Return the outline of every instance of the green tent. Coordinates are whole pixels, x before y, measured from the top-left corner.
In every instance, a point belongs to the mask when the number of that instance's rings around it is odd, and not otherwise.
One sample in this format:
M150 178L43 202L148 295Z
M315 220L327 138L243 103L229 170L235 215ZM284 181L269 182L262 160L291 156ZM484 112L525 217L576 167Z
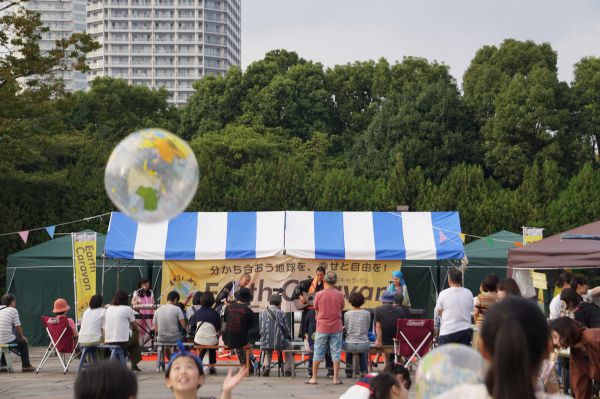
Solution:
M506 278L508 249L516 247L514 242L522 242L522 236L508 231L501 231L472 242L464 246L465 252L468 260L468 264L464 280L464 286L472 291L474 295L478 294L480 285L485 275L492 273L497 275L501 279ZM425 309L428 316L432 317L436 301L436 293L447 287L447 272L449 267L460 267L461 261L405 261L402 265L402 269L409 292L412 307Z
M71 235L65 235L13 254L8 256L7 279L7 291L17 295L17 306L24 331L31 345L44 345L49 342L40 321L41 315L51 315L54 300L60 297L65 298L71 306L69 316L74 318L74 305L73 267ZM160 263L141 261L120 261L106 258L103 265L102 253L107 236L97 233L97 292L103 294L105 303L109 302L117 288L130 293L137 287L137 283L142 276L147 278L159 285ZM104 289L102 290L102 269L105 268ZM155 291L160 292L159 288L155 287Z

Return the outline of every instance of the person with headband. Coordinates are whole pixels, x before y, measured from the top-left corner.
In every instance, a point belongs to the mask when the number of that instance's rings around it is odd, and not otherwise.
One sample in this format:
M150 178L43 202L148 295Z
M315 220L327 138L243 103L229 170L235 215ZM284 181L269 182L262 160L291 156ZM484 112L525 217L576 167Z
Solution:
M403 277L403 273L398 270L392 273L392 281L389 286L387 290L388 292L393 293L400 292L403 296L403 301L402 306L409 307L411 306L410 300L406 283Z
M205 379L202 362L199 357L185 349L180 340L178 343L179 351L172 354L165 373L165 384L173 393L175 399L196 399L198 390L204 383ZM234 388L248 375L248 371L246 367L241 367L236 374L231 367L222 385L222 390L221 399L231 399L231 394Z

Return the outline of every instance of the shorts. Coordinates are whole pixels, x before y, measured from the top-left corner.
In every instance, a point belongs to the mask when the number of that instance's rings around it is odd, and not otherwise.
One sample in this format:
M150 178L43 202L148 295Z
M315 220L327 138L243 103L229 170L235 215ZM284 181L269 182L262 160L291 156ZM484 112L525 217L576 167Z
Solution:
M330 352L332 360L335 362L339 362L341 358L342 344L342 331L334 333L321 333L317 332L314 345L314 349L313 360L319 362L323 361L328 348Z

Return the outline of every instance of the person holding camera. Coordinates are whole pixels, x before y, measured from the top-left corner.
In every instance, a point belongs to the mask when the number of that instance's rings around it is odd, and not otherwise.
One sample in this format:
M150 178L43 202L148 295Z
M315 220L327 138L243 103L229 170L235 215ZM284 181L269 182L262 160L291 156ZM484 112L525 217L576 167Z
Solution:
M269 306L259 314L260 337L261 349L265 354L265 366L263 376L269 376L271 366L273 350L279 350L292 349L291 342L291 336L286 324L286 314L281 309L282 297L278 294L272 294L269 300ZM291 368L293 360L292 353L290 352L285 354L285 376L292 376Z

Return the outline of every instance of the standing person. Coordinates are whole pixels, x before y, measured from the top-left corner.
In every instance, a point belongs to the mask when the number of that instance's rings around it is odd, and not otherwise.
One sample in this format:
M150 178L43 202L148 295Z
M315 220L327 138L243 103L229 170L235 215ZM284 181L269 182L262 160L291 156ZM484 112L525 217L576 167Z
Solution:
M273 294L269 300L269 306L259 314L259 318L261 350L265 353L265 363L264 376L269 376L272 360L273 350L281 350L292 349L291 342L291 336L286 324L286 314L280 309L282 301L281 295ZM291 368L293 360L292 353L285 353L285 376L292 376Z
M218 339L221 328L221 319L218 313L212 308L215 302L214 295L209 291L205 291L200 298L200 308L196 309L195 313L191 318L189 323L190 335L194 335L194 343L201 345L218 345ZM216 349L203 349L200 353L200 359L202 360L208 351L210 368L209 371L210 374L216 374L216 370L214 366L216 363Z
M366 374L368 370L368 353L370 349L370 343L368 337L369 328L370 328L371 315L369 311L361 308L365 302L364 295L360 292L355 292L351 294L349 301L353 309L344 314L344 324L346 332L345 349L348 351L365 351L359 354L359 369L361 374ZM353 356L346 354L346 377L352 378Z
M392 293L400 292L403 296L403 301L402 306L409 307L411 306L410 300L406 283L403 277L403 273L398 270L392 273L392 281L387 290Z
M36 369L30 363L28 348L28 343L27 339L24 335L20 321L19 314L16 308L16 298L13 294L7 293L1 297L0 314L0 344L15 344L17 345L16 349L21 358L22 364L22 372L31 372ZM6 366L6 359L2 358L2 365Z
M341 355L343 329L342 318L342 313L345 303L345 298L343 294L334 287L337 282L337 274L331 271L326 274L324 279L325 289L317 293L315 300L316 322L316 339L315 339L312 376L307 382L309 384L317 384L317 376L319 364L323 361L328 346L329 348L333 363L333 384L338 385L343 384L339 378L339 370Z
M129 353L131 365L131 369L135 371L141 371L137 365L141 360L141 348L138 335L138 327L133 309L127 303L128 297L127 293L123 291L117 291L114 296L110 306L106 309L104 323L105 343L110 344L118 344Z
M470 345L473 332L471 328L471 312L473 308L473 299L471 291L462 286L462 272L452 267L448 272L448 280L449 288L444 290L439 294L434 312L434 315L441 318L440 323L440 330L438 340L439 344L456 343Z
M545 316L533 301L520 297L510 296L491 307L486 315L482 328L479 341L482 355L488 364L485 383L477 384L461 384L449 391L435 397L436 399L569 399L567 395L553 394L547 394L538 390L538 378L540 368L548 353L549 328Z
M302 314L299 332L299 337L304 339L305 335L304 327L306 318L310 310L314 310L314 304L309 304L309 298L314 296L318 292L324 290L324 282L323 282L326 270L322 265L316 268L316 277L306 279L298 283L293 292L292 299L296 302L302 305Z
M153 292L150 288L150 281L146 278L142 278L138 283L138 288L134 291L131 302L133 308L140 314L142 318L137 320L139 334L140 346L143 346L150 343L151 338L150 335L154 329L153 330L152 320L154 312L154 309L150 308L155 304L155 300ZM135 309L139 305L150 307L146 309Z
M178 291L170 291L167 296L167 303L156 310L152 321L157 338L157 340L160 344L175 345L179 339L181 341L180 327L185 331L186 325L186 321L183 313L180 307L175 305L179 299ZM169 359L171 354L169 347L165 347L164 353Z
M594 304L588 302L584 302L581 296L572 288L566 288L561 293L560 297L562 302L566 303L566 312L568 316L573 318L587 328L600 328L600 309Z
M584 302L595 303L597 306L600 305L600 286L594 288L590 288L589 280L587 278L574 276L571 281L571 287L582 297Z
M473 335L473 348L477 349L478 334L481 329L485 315L490 306L496 303L498 299L497 294L497 289L498 277L494 274L489 274L485 276L483 281L480 286L480 292L475 299L473 314L474 316L476 329Z
M383 346L392 346L397 333L397 320L403 318L409 318L409 313L402 305L403 301L403 296L401 292L392 293L386 290L380 299L382 305L376 308L374 318L375 322L376 338L374 347L383 350ZM393 357L393 353L389 351L384 351L384 365L388 365L390 361Z
M590 329L583 327L576 321L567 317L562 317L550 321L550 328L552 335L553 344L557 347L564 348L570 348L570 360L569 358L571 384L576 399L592 399L593 381L600 381L600 329L596 328Z
M252 299L252 295L249 289L242 287L238 290L236 297L236 302L231 304L226 307L224 317L225 329L222 335L223 341L229 348L234 349L239 359L241 365L245 365L246 361L246 354L242 348L249 343L248 333L252 326L253 320L253 313L249 306Z
M89 302L89 307L84 312L81 321L81 327L79 333L79 338L78 343L82 346L95 346L101 344L103 339L103 333L102 329L104 321L105 311L106 311L103 307L102 309L103 299L102 295L93 295Z
M497 297L498 301L504 299L508 295L514 295L520 297L522 296L518 285L514 279L510 278L506 278L498 282L497 289Z
M561 316L562 307L562 303L560 297L560 291L551 301L549 305L549 319L555 319ZM556 284L556 288L562 290L570 287L570 282L572 279L572 274L568 272L564 272L560 274Z

